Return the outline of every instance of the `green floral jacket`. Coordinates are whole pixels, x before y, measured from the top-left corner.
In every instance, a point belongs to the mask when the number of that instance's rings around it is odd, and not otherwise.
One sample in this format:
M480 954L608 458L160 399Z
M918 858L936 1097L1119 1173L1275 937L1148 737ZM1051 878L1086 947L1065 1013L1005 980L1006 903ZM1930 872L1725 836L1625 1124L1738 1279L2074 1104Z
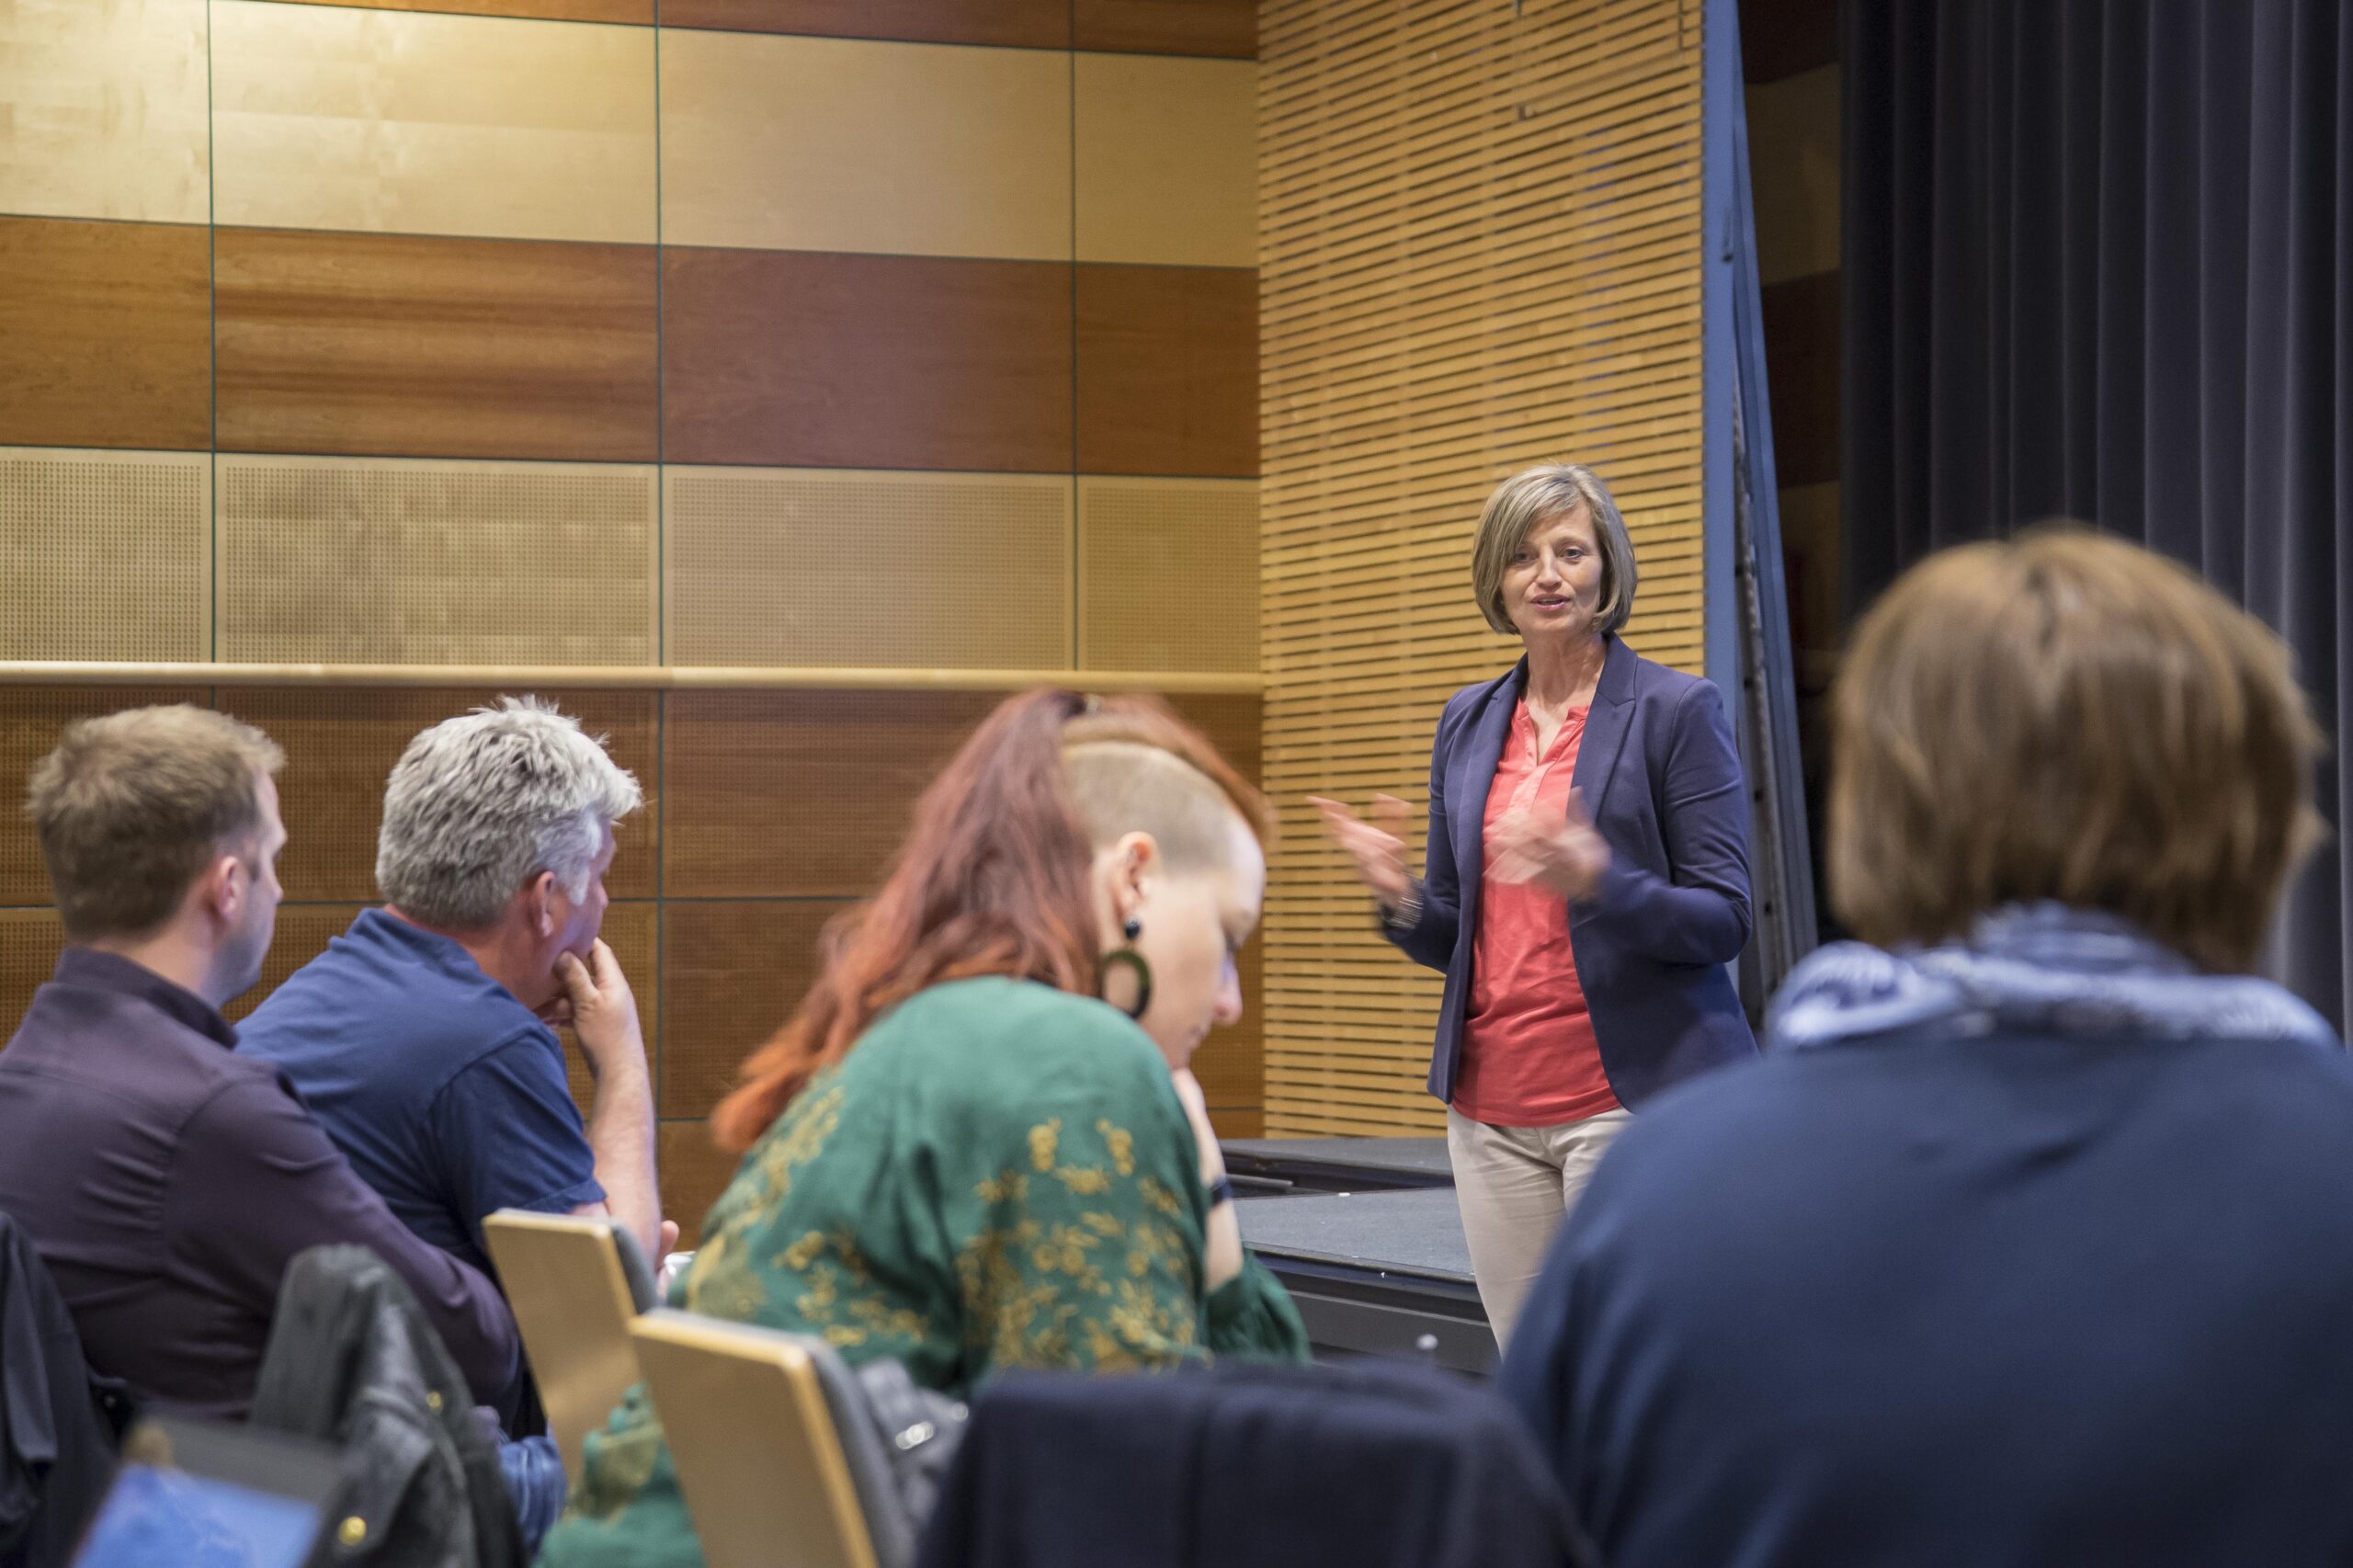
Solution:
M1224 1354L1303 1361L1306 1337L1286 1292L1253 1256L1241 1275L1212 1293L1203 1284L1205 1204L1191 1128L1155 1047L1128 1018L1104 1004L1034 983L989 977L937 985L894 1008L872 1026L840 1066L816 1078L747 1155L708 1219L695 1263L672 1291L672 1304L708 1315L825 1337L850 1361L896 1357L920 1385L964 1395L1000 1368L1154 1369ZM542 1568L701 1568L655 1412L641 1387L586 1443L584 1480L540 1553Z

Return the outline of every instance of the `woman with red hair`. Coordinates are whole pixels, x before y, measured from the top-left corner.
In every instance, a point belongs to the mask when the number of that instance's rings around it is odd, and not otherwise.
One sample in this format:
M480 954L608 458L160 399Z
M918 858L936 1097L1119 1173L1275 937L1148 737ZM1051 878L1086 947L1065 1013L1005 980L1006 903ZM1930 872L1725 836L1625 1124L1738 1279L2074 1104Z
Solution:
M721 1144L745 1156L672 1302L709 1315L825 1337L850 1362L896 1358L918 1384L961 1395L999 1368L1158 1369L1222 1353L1304 1360L1305 1335L1283 1289L1246 1253L1190 1057L1211 1027L1242 1014L1235 955L1256 923L1264 884L1267 804L1198 733L1155 700L1040 691L1008 700L983 723L917 804L915 824L879 893L827 929L819 980L777 1038L751 1056L712 1122ZM586 1445L583 1481L539 1561L546 1568L701 1562L657 1421L641 1389Z

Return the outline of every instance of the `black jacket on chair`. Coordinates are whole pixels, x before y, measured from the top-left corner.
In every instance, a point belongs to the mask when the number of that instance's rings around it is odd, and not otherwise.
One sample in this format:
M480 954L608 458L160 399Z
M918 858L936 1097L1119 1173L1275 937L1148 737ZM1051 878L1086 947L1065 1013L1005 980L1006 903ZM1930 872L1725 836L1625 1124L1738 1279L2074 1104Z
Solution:
M27 1234L6 1216L0 1214L0 1568L63 1568L113 1473L115 1425L102 1406L106 1393L89 1374L73 1320Z
M251 1411L253 1424L334 1443L344 1454L344 1492L317 1561L374 1568L519 1568L525 1559L519 1528L502 1477L495 1439L477 1417L468 1383L399 1276L373 1252L359 1246L322 1246L300 1254L286 1272Z
M1421 1369L1370 1363L1336 1369L1234 1364L1162 1376L1006 1375L983 1392L925 1538L918 1568L1289 1568L1318 1562L1368 1568L1558 1568L1574 1560L1569 1518L1541 1457L1515 1415L1491 1392Z

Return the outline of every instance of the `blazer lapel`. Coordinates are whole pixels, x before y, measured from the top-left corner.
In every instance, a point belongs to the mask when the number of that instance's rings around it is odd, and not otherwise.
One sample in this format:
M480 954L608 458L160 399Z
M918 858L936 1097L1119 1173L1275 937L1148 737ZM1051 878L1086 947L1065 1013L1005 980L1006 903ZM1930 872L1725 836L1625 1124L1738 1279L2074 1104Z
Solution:
M1580 744L1573 781L1587 820L1597 823L1634 710L1634 681L1638 659L1614 634L1609 639L1604 664Z
M1522 687L1526 665L1524 657L1515 668L1488 688L1483 708L1456 755L1449 779L1451 838L1454 846L1461 910L1466 917L1474 907L1483 869L1483 822L1487 800Z

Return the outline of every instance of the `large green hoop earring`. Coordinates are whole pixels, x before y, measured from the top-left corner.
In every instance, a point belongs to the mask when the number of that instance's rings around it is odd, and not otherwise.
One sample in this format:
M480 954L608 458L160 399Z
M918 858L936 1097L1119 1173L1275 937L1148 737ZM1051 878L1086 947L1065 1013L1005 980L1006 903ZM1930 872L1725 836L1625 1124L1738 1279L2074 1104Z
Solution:
M1131 1018L1140 1020L1149 1007L1153 991L1153 977L1149 964L1131 944L1141 936L1142 927L1140 922L1131 917L1123 924L1123 934L1129 944L1102 955L1098 964L1108 981L1109 970L1122 966L1131 971L1135 978L1137 994L1132 1006L1120 1007Z

